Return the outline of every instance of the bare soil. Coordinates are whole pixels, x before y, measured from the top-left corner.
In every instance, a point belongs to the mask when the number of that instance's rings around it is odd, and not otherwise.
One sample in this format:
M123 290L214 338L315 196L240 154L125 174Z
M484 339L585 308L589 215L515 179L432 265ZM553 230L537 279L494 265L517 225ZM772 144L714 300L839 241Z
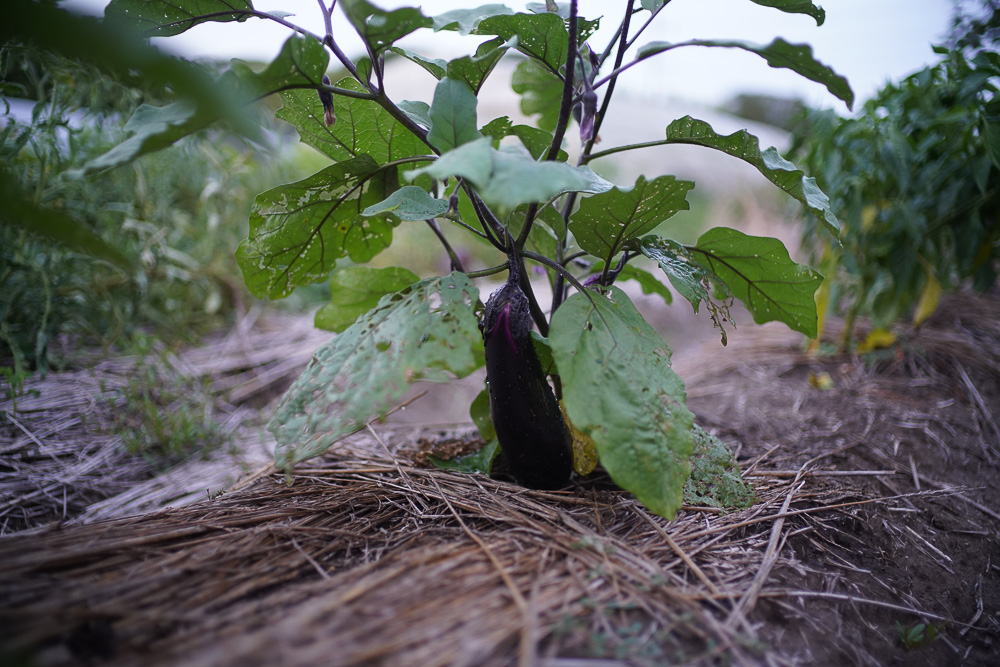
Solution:
M76 517L0 537L0 662L30 665L95 664L119 665L538 664L555 666L625 664L723 664L992 665L1000 663L1000 429L1000 297L953 296L920 331L903 331L900 344L867 357L806 355L799 340L769 326L740 329L725 350L687 351L676 362L699 422L733 446L759 497L753 508L731 512L688 506L671 522L650 515L600 471L556 493L529 491L499 480L426 468L415 453L463 453L474 439L471 428L418 429L410 425L375 424L328 455L298 467L291 484L265 466L218 496L161 510L131 502L140 515ZM0 434L15 443L33 424Z

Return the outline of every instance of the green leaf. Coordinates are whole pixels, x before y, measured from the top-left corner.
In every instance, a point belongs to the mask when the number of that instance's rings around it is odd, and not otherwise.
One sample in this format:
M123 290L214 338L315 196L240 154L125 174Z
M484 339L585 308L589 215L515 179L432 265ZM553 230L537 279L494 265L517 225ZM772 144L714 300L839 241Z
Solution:
M693 415L686 409L683 383L670 367L670 352L659 335L641 316L623 291L612 286L606 296L592 291L574 294L553 315L549 339L562 382L564 403L572 424L595 441L601 462L618 485L631 492L650 510L671 519L681 505L683 486L690 473Z
M361 214L367 217L390 213L403 221L414 221L430 219L443 214L448 210L449 205L448 201L434 198L422 188L418 186L405 186L394 192L386 199L365 209Z
M678 211L690 209L685 194L694 187L694 182L678 180L672 176L661 176L647 182L644 176L639 176L633 187L625 188L616 187L604 193L583 199L577 211L570 217L569 226L581 248L589 253L610 263L629 240L649 232Z
M4 170L0 170L0 198L3 202L3 206L0 210L0 218L3 222L44 237L63 245L70 250L109 262L128 272L133 270L132 261L115 247L108 244L93 232L83 223L60 211L37 205L18 188L16 180Z
M708 123L686 116L672 122L666 129L666 143L694 144L719 150L747 162L759 170L770 181L803 204L813 212L835 238L839 238L840 224L830 205L829 199L817 185L815 179L808 177L792 163L784 159L773 146L761 152L758 138L743 129L726 136L716 134Z
M236 254L248 287L257 297L278 298L286 296L296 287L324 280L340 258L347 257L358 263L366 262L391 244L392 230L397 223L394 217L384 214L365 218L361 211L383 200L399 186L395 169L380 168L367 154L334 164L301 181L277 187L258 195L251 210L249 238L240 244Z
M470 416L477 428L482 439L488 442L496 440L496 434L491 414L488 389L484 388L474 399L470 407Z
M427 456L436 467L466 474L480 474L489 475L495 458L500 452L498 439L489 440L479 451L445 460L431 455Z
M562 81L535 61L527 60L518 65L514 72L511 85L514 92L521 96L520 109L527 116L540 115L537 121L538 128L552 132L555 128L559 118L562 90Z
M853 107L854 95L847 80L813 57L812 47L806 44L791 44L778 37L768 45L762 46L740 41L722 40L691 40L679 43L653 42L640 47L637 52L636 62L666 51L685 46L694 46L736 48L757 54L766 60L771 68L784 68L789 69L808 79L824 85L829 92L846 103L849 109Z
M331 301L320 308L315 315L315 327L339 333L351 326L357 319L375 307L383 296L402 290L419 281L419 277L407 269L400 267L377 269L355 266L349 266L334 272L330 280Z
M284 106L275 113L277 117L295 126L302 141L336 161L345 160L364 154L369 155L378 163L424 154L428 150L423 142L374 101L334 95L334 106L337 122L328 127L325 123L322 104L314 90L291 90L280 93ZM336 83L337 87L363 92L362 85L348 76Z
M475 311L478 300L478 289L463 273L453 273L448 276L420 281L399 292L383 297L375 308L316 352L310 364L284 396L268 426L279 442L275 452L276 466L288 470L296 463L322 454L339 439L363 427L367 420L384 415L399 403L411 383L420 380L447 381L450 375L464 377L483 365L483 347Z
M118 25L141 32L150 37L165 37L179 34L199 24L206 22L226 22L237 21L242 22L253 16L253 6L249 0L112 0L105 10L105 20L111 25Z
M527 125L513 125L507 116L503 116L492 121L482 128L481 133L485 136L489 136L497 142L501 139L510 136L516 136L536 161L540 160L548 151L553 139L552 133ZM568 154L560 149L556 159L564 162L568 160Z
M485 80L508 49L516 46L518 38L514 37L509 41L499 38L485 42L478 47L475 56L464 56L453 60L447 63L447 74L449 78L464 81L477 94Z
M578 41L578 45L583 45L587 40L600 27L600 18L593 20L588 20L582 16L578 16L577 23ZM570 14L570 4L567 2L556 3L557 12L555 13L567 22L567 32L568 30L568 21ZM543 2L529 2L526 6L527 10L533 13L545 13L549 11L547 4Z
M821 7L817 6L806 0L750 0L759 5L775 8L787 13L794 13L807 14L815 19L818 27L825 22L825 10Z
M496 35L508 41L517 38L517 50L541 63L550 71L555 74L565 65L568 49L568 34L562 18L552 13L536 14L518 13L510 15L495 15L482 20L475 30L476 34L485 35Z
M672 304L673 296L669 289L658 279L654 275L647 271L631 264L626 264L619 275L618 280L635 280L639 285L643 294L648 295L656 295L661 297L667 305Z
M160 150L205 127L217 119L216 115L196 108L189 100L181 100L163 107L156 107L145 104L138 107L124 127L125 132L130 133L129 137L103 154L89 161L81 168L66 173L72 178L78 177L123 165L143 155Z
M406 7L387 12L364 0L340 0L340 5L357 32L375 54L389 47L397 40L420 28L432 26L432 19L423 15L418 8Z
M823 281L822 276L809 267L793 262L781 241L773 238L750 236L729 228L714 228L703 234L693 248L689 248L693 258L727 284L734 296L744 303L756 322L780 321L811 338L815 338L817 329L817 315L815 293Z
M436 87L429 113L431 127L427 137L428 141L442 153L482 137L477 128L477 117L476 113L477 99L475 94L465 82L446 77L440 81Z
M235 87L239 89L239 96L246 102L293 85L320 85L329 63L329 55L319 41L311 37L292 35L285 42L278 56L261 72L255 72L245 63L234 60L230 65L231 75L236 81ZM229 79L224 76L222 81L229 84Z
M419 65L439 80L446 76L448 62L442 59L437 59L427 58L421 55L406 49L394 46L389 48L388 51L404 57Z
M711 294L710 289L712 282L719 282L718 278L695 260L686 247L672 240L650 235L639 240L638 249L647 257L657 262L679 294L691 303L694 312L698 313L701 302L711 304Z
M164 148L218 120L222 114L219 108L210 104L195 104L187 100L180 100L164 107L140 106L124 128L131 136L110 150L85 164L83 168L71 172L71 176L77 177L123 165L141 156ZM286 86L320 84L328 62L328 56L320 43L313 38L294 35L285 42L279 55L262 72L256 73L246 64L234 60L229 71L219 79L217 86L237 104L242 105ZM315 91L307 91L315 97Z
M504 146L498 150L493 148L489 136L465 144L444 154L436 161L424 168L406 172L405 177L411 181L422 173L438 179L460 176L472 183L486 202L504 211L509 211L524 203L543 202L570 191L593 193L605 192L614 186L585 167L574 167L565 163L553 162L536 162L522 147Z
M464 36L473 32L482 20L493 16L514 14L513 10L501 4L488 4L472 9L458 9L449 11L432 18L434 31L455 30Z
M426 102L419 101L402 100L397 105L411 120L425 128L430 128L432 123L429 115L430 111L430 107Z

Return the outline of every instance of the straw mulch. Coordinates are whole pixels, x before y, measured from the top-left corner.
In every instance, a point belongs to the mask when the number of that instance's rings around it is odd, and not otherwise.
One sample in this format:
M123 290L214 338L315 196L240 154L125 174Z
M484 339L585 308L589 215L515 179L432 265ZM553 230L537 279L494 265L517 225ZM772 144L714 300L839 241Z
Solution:
M187 665L574 665L647 664L995 664L1000 626L1000 595L996 574L1000 557L1000 496L994 487L1000 451L993 415L1000 404L1000 309L996 297L943 313L908 345L871 367L847 356L819 360L800 354L798 343L764 333L693 363L679 363L698 419L735 446L760 499L750 509L730 512L686 506L672 522L651 515L600 473L558 492L531 491L498 480L418 467L414 462L424 431L373 423L324 457L297 467L291 484L266 466L217 497L183 507L90 523L57 524L0 538L0 656L30 656L40 664ZM808 378L830 372L833 389L816 390ZM899 637L924 622L926 642Z
M255 469L268 460L273 443L263 431L258 408L292 382L317 346L329 339L329 334L315 330L309 318L261 318L259 309L252 310L228 332L207 338L201 346L175 354L163 350L140 360L131 356L100 359L85 368L30 378L20 399L0 401L0 536L57 520L109 518L194 502L232 483L248 469ZM121 431L115 426L118 414L129 409L129 384L140 364L156 364L160 379L194 393L193 400L204 404L203 420L212 423L230 445L180 464L154 457L130 454L123 446ZM176 407L165 403L161 411L170 413Z

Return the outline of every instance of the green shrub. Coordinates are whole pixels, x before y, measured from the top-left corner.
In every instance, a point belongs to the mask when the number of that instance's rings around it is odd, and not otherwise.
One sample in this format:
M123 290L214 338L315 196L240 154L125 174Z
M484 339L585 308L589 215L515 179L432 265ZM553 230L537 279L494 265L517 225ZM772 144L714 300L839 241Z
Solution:
M810 219L807 237L832 284L834 312L846 312L845 346L849 342L857 315L871 315L876 326L885 327L910 314L918 326L934 309L939 294L967 282L980 291L995 284L1000 252L1000 100L996 96L1000 54L984 50L970 58L960 50L937 49L942 61L885 88L865 104L859 118L841 118L831 111L810 111L791 154L807 168L828 195L843 224L842 247L820 242L819 226Z

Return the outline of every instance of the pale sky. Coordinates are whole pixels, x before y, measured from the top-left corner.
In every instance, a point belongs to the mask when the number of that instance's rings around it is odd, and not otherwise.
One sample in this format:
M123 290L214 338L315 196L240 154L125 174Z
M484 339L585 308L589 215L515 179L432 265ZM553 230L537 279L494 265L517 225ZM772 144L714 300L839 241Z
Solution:
M785 13L744 0L673 0L637 42L637 46L655 40L675 42L691 39L735 39L765 44L779 36L790 42L812 44L815 57L848 79L860 103L888 80L900 78L938 60L930 47L946 35L951 14L950 0L829 0L817 2L828 12L825 24L818 27L810 16ZM813 106L832 107L845 114L847 108L822 87L788 71L769 68L761 58L740 50L691 47L659 55L625 73L618 85L631 93L717 104L740 92L756 92L800 97ZM272 60L290 32L274 22L252 19L242 24L204 24L175 37L154 40L163 48L188 57L237 58L252 60ZM403 39L400 45L431 57L452 57L472 52L477 44L489 38L422 31ZM289 20L316 33L324 32L316 0L255 0L254 6L262 11L279 10L296 13ZM601 30L589 41L600 51L618 24L623 3L610 0L580 0L580 15L590 19L604 14ZM432 0L421 2L374 1L386 10L401 6L420 6L425 14L432 16L456 8L479 6L486 1ZM335 14L334 32L347 54L361 53L359 43L339 10ZM62 6L100 15L108 0L67 0ZM510 8L523 11L525 2L507 1ZM632 21L645 19L645 11Z

